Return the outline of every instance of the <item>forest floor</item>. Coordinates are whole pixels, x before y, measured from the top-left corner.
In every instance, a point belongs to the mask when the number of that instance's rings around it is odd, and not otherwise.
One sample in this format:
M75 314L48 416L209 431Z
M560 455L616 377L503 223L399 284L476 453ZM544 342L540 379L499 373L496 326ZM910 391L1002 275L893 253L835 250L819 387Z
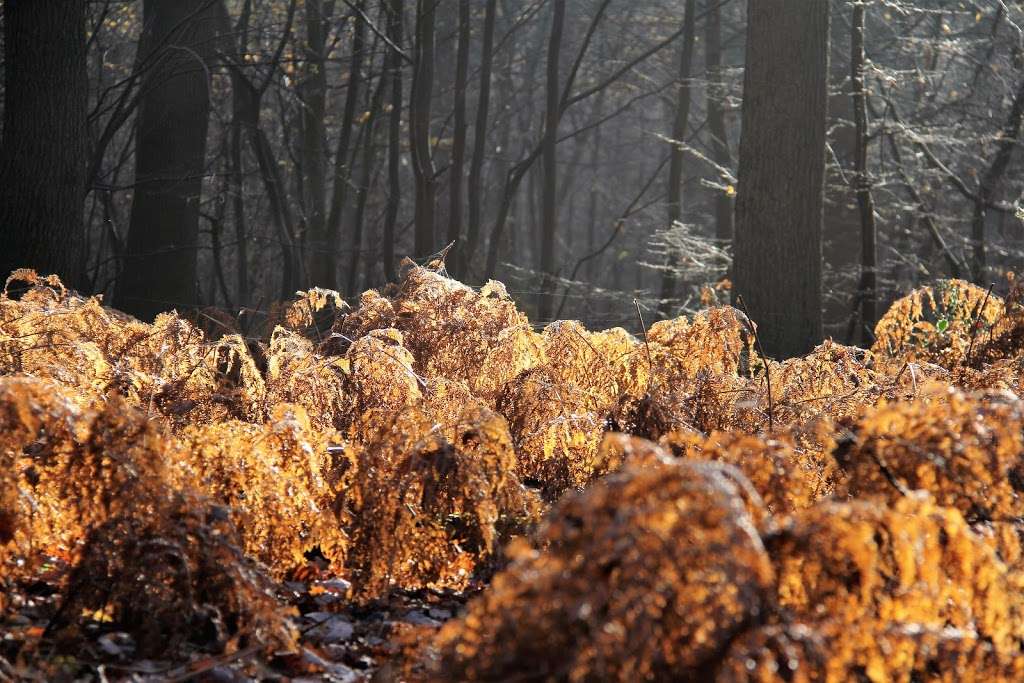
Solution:
M13 274L0 304L0 680L434 680L699 680L747 681L1024 680L1024 294L1013 280L1004 298L958 280L940 282L897 301L877 325L871 350L826 342L804 357L777 362L758 355L755 327L735 308L718 307L652 325L641 339L621 329L590 331L570 320L535 330L496 281L471 289L434 270L409 264L398 284L365 293L353 308L331 291L312 289L274 308L263 327L244 330L215 310L140 322L27 270Z

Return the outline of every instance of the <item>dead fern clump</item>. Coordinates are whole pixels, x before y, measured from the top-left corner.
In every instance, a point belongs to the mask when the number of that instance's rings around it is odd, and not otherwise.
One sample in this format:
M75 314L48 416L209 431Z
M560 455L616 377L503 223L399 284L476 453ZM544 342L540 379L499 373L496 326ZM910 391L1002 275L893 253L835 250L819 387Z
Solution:
M243 340L236 335L221 336L216 343L207 343L201 330L177 314L161 314L149 325L101 305L99 297L82 298L66 290L55 277L43 278L25 270L19 280L33 285L16 300L0 295L0 373L29 375L49 379L73 390L74 399L84 407L104 400L108 394L117 394L149 414L161 413L177 425L233 418L262 421L265 388L260 373Z
M204 493L228 509L231 518L240 531L242 545L247 555L265 563L278 578L304 563L304 554L318 548L323 556L338 569L343 563L347 541L331 511L337 494L328 481L331 470L327 434L314 430L306 413L301 407L279 404L266 424L260 426L234 421L185 429L177 441L193 476Z
M1004 314L1005 306L1001 298L964 280L939 280L936 285L921 288L896 301L881 318L875 328L875 341L871 349L875 354L898 358L907 361L928 361L953 369L963 364L975 334L971 332L976 322L985 327L990 327Z
M381 411L391 414L398 414L404 410L421 404L426 383L413 369L414 358L404 345L404 335L393 327L373 331L355 341L348 349L344 358L337 362L337 366L343 371L344 383L341 389L348 397L343 422L338 427L357 425L361 417L372 411Z
M305 409L314 428L322 431L338 428L347 421L351 408L351 402L345 377L351 363L343 358L316 354L314 342L298 333L289 331L282 327L277 327L272 334L267 352L266 389L266 401L268 406L283 403L299 405Z
M633 337L620 328L594 333L589 332L577 321L558 321L546 326L543 335L547 366L557 382L586 393L588 400L600 410L609 410L614 406L621 392L619 380L627 366L626 362L639 346Z
M692 460L705 460L734 466L746 476L760 495L769 511L775 514L785 514L810 507L819 501L833 495L838 468L829 453L797 446L788 435L762 437L736 432L714 432L707 436L676 432L665 436L660 443L670 448L676 456Z
M766 420L766 414L751 416L756 409L757 386L753 381L733 375L722 375L709 370L699 370L694 378L680 377L670 382L657 382L642 394L624 393L610 418L614 429L656 441L673 432L690 432L707 433L735 428L743 428L755 431L756 427L750 426Z
M9 552L27 559L26 572L36 556L45 551L74 556L78 543L92 529L117 516L136 512L143 515L160 503L169 474L162 455L167 436L160 434L149 421L114 397L99 411L81 410L62 388L52 382L22 377L0 377L0 455L5 488L17 490L15 509L6 514L16 522Z
M1011 652L1024 634L1024 625L1005 566L982 540L975 535L957 509L938 506L927 494L905 496L889 507L872 501L826 502L794 514L783 531L766 541L778 575L778 605L799 620L838 620L851 625L866 619L886 624L912 623L935 629L951 627L977 633L1002 652Z
M98 410L83 410L65 396L70 391L48 381L22 377L0 377L0 489L17 491L13 510L6 511L14 526L2 543L6 562L0 566L0 579L7 580L13 573L29 577L43 554L59 554L75 564L60 614L49 629L57 638L74 648L89 621L128 631L149 652L165 652L187 635L199 610L213 605L209 617L230 637L244 637L258 643L280 645L291 639L283 617L258 570L245 562L233 542L234 530L226 510L211 507L194 493L184 459L169 434L115 396Z
M447 441L429 418L414 408L392 416L368 414L369 423L360 430L365 434L374 424L377 432L360 446L354 446L353 465L345 477L344 506L351 542L348 565L356 595L363 599L378 596L393 588L464 588L475 573L485 568L504 539L502 532L522 531L535 521L539 505L516 478L515 455L503 418L484 408L475 408L462 415L454 426L455 442Z
M761 619L771 602L773 570L735 484L719 468L681 464L628 468L560 501L531 548L524 541L511 549L512 564L496 576L490 588L470 603L465 616L442 627L435 641L437 670L450 680L676 680L707 674L712 664L734 636Z
M669 449L667 442L655 443L647 439L614 432L606 432L599 448L599 459L610 472L626 468L637 467L656 467L680 462L673 450ZM698 456L688 460L689 465L696 468L707 467L731 482L742 500L745 508L759 531L763 532L774 530L774 520L771 511L760 493L739 468L724 463L724 467L709 459L703 460Z
M655 357L655 368L663 368L671 375L695 376L701 369L725 375L732 374L749 375L752 363L760 362L753 351L753 343L746 316L739 310L726 306L701 310L688 321L684 318L656 322L649 328L647 340Z
M454 440L452 429L466 410L487 409L487 404L475 396L466 384L462 381L439 378L425 380L422 393L424 397L420 408L428 414L441 429L441 433L449 440Z
M526 371L506 386L498 400L497 409L507 420L519 458L517 465L519 476L525 481L538 484L549 498L555 498L568 488L581 487L607 471L598 457L598 447L606 427L605 416L607 408L602 399L566 381L547 364Z
M854 347L840 345L829 340L815 348L810 354L778 363L770 363L775 425L793 424L824 417L835 419L855 415L863 405L874 403L882 394L885 384L884 378L874 371L874 360L870 353ZM766 386L762 386L758 398L758 409L767 411Z
M343 355L351 343L375 330L395 327L395 309L391 301L376 290L367 290L361 294L358 306L337 318L331 332L325 353L332 355Z
M851 625L836 621L812 624L796 623L770 624L744 634L733 643L716 672L715 680L724 683L812 683L832 681L940 681L948 683L1020 680L1024 673L1024 659L997 652L990 643L973 632L950 628L932 628L918 624L890 623L868 620Z
M1024 488L1024 414L1016 396L994 393L970 396L947 387L929 397L910 402L893 402L866 410L859 420L849 425L834 451L835 459L846 472L844 492L854 496L879 496L891 502L905 497L907 491L922 489L928 491L940 505L956 508L972 523L1015 520L1024 515L1021 493Z
M478 292L429 268L412 266L407 269L392 301L396 318L394 326L403 333L406 345L416 360L416 371L428 378L442 378L464 382L476 394L492 404L503 386L521 372L543 360L541 346L525 315L519 312L500 283L490 281Z
M256 565L242 554L227 511L195 497L175 495L165 506L150 511L148 515L126 514L112 518L90 532L81 551L82 559L73 570L62 606L47 630L63 650L78 652L89 624L129 633L136 645L136 654L143 657L174 656L185 642L215 652L253 646L274 650L295 648L296 634L287 619L289 611L276 601L272 584Z
M81 524L73 517L68 524L62 524L60 500L35 490L35 484L42 484L40 467L56 467L60 461L70 459L78 439L84 439L83 411L52 382L25 377L0 377L0 580L17 575L28 575L33 569L32 558L49 545L69 548L83 532Z

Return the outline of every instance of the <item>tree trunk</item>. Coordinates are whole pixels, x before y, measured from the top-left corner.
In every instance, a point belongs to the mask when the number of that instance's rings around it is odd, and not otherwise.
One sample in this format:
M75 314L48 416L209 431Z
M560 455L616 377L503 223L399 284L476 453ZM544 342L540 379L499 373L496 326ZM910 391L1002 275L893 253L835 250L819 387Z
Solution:
M346 96L338 142L334 160L334 176L332 194L326 232L329 248L321 257L330 263L321 263L319 269L326 287L334 289L337 285L336 254L340 239L341 220L344 213L351 176L350 152L351 140L356 109L362 85L362 68L365 50L365 40L366 24L362 16L365 6L365 0L360 0L355 6L357 10L354 22L352 52Z
M346 292L350 296L356 296L357 275L362 246L366 204L368 198L375 161L374 146L376 126L382 107L384 93L387 88L387 71L385 70L371 101L368 119L363 130L363 142L361 170L355 214L353 218L353 233L351 247L352 251L349 265Z
M852 101L856 132L855 155L855 188L861 223L861 277L858 295L860 302L860 339L862 344L869 345L877 316L876 229L872 191L872 183L867 170L868 126L864 73L865 63L865 6L863 2L854 2L851 31L851 75Z
M238 264L236 276L236 300L239 306L246 307L249 302L248 261L248 233L245 214L243 152L243 128L245 113L245 95L240 92L233 78L231 134L230 145L230 190L235 231ZM245 0L238 28L238 42L236 54L245 54L248 49L248 33L252 9L252 0Z
M709 6L706 10L705 43L705 66L708 83L706 91L707 124L710 137L711 158L718 166L728 169L733 165L728 142L724 102L726 98L722 63L721 26L721 0L707 0ZM734 229L733 198L728 193L713 188L715 208L715 236L721 246L729 245L732 241Z
M140 57L157 63L145 77L137 124L135 189L124 266L116 286L115 306L147 321L160 312L176 308L187 308L197 304L197 252L199 211L210 106L206 53L211 47L215 19L212 0L144 0L144 30L140 38Z
M386 68L391 76L391 110L389 116L388 139L388 183L389 189L383 234L382 257L384 274L388 281L393 282L397 280L395 268L395 254L396 226L401 200L400 169L400 137L403 93L401 56L393 48L387 51ZM404 4L403 0L390 0L388 15L387 34L393 46L401 48L403 41L403 26Z
M758 329L760 339L768 355L783 358L808 352L820 341L822 333L821 246L828 68L829 3L800 0L749 0L747 42L736 218L733 296L742 296Z
M695 26L696 0L686 0L684 15L683 45L681 51L677 90L677 103L671 138L680 144L685 139L691 105L691 89L690 78L695 39ZM667 190L668 228L672 229L680 221L682 213L682 183L684 152L678 143L673 145L670 159ZM669 317L674 309L674 302L679 274L679 255L670 253L668 262L662 278L660 312L663 317Z
M333 287L336 255L333 250L336 246L328 237L325 215L326 183L326 138L325 121L326 99L326 77L325 68L326 46L324 6L322 0L305 0L306 31L303 81L299 89L302 106L302 132L303 188L305 193L302 204L305 210L307 237L304 241L306 245L305 268L309 280L306 284Z
M997 150L989 167L981 179L974 204L974 213L972 223L972 237L973 259L972 275L975 282L980 285L984 284L987 277L985 234L985 226L987 210L994 198L1012 158L1013 153L1020 138L1024 121L1024 79L1018 87L1006 122L997 140Z
M14 268L31 267L44 274L57 273L69 286L83 287L85 255L82 221L87 160L87 86L84 0L8 0L3 7L5 60L3 143L0 150L0 285Z
M545 127L543 145L543 182L541 248L540 252L541 288L538 303L538 319L543 323L550 319L553 307L555 268L555 239L557 216L557 161L556 152L559 122L561 117L559 65L566 4L565 0L552 0L552 22L547 57Z
M410 142L416 191L414 256L422 258L435 251L435 220L436 178L431 154L430 133L434 62L436 10L438 0L417 0L415 61L410 106Z
M483 204L481 182L484 159L486 154L490 98L494 51L493 47L496 19L497 0L487 0L481 51L480 82L474 131L474 144L468 183L469 222L463 260L467 265L467 271L472 270L472 262L478 247Z
M454 99L454 121L452 163L450 173L449 215L448 242L455 244L449 257L452 272L456 278L461 277L464 271L464 246L460 242L463 225L463 189L467 132L466 103L470 33L470 0L458 0L458 47L457 51Z

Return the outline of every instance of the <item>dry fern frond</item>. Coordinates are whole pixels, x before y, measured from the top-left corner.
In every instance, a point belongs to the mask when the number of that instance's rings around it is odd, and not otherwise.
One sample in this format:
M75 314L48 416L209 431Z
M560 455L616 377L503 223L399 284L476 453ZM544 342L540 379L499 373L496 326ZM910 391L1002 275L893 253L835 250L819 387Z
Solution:
M766 543L778 570L779 605L804 620L836 619L852 624L868 618L884 623L914 623L938 629L950 626L978 633L1002 652L1011 653L1024 633L1020 607L1012 598L1012 585L1007 578L1005 566L982 540L976 536L956 509L940 507L925 494L903 497L890 507L864 500L847 503L826 502L794 514L786 529Z
M356 594L362 598L376 597L394 586L410 589L426 587L465 587L475 572L484 567L498 547L500 529L511 531L524 528L535 520L538 506L521 485L515 474L515 456L503 419L489 411L472 410L458 419L455 444L446 440L424 414L410 408L393 419L371 413L360 431L366 433L375 422L376 430L355 453L353 470L346 476L345 505L350 523L351 550L348 564Z
M446 678L457 680L505 680L517 677L566 680L666 680L698 675L732 637L760 618L769 604L774 573L734 484L714 468L674 464L626 469L603 480L581 493L570 494L559 503L531 549L523 543L510 550L512 564L494 578L491 588L471 602L464 618L445 624L436 640L439 668Z
M788 436L766 438L734 432L714 432L706 437L689 433L676 432L667 435L660 441L679 457L725 463L734 466L746 476L760 495L769 511L775 514L784 514L809 507L833 494L837 474L835 462L829 453L796 446Z
M66 598L48 630L64 650L79 651L86 625L92 621L106 622L131 636L141 657L172 655L187 640L212 651L256 645L271 650L294 648L297 635L287 619L288 611L275 600L270 582L239 549L225 510L185 496L145 517L126 515L115 517L90 531L82 551L82 559L71 574Z
M278 578L304 562L304 554L316 548L339 569L343 564L347 541L331 511L337 494L327 482L331 467L327 436L314 430L301 407L278 404L267 424L260 426L234 421L184 430L179 439L180 448L194 477L203 491L230 511L231 518L239 529L246 555L264 562Z
M908 490L922 489L931 493L939 504L958 509L971 523L1017 519L1024 515L1021 493L1024 488L1024 413L1017 397L998 394L969 396L949 388L938 387L929 397L912 402L888 403L866 411L859 420L851 424L833 454L847 474L843 491L853 496L880 496L892 502L902 498Z
M1005 306L1001 298L964 280L941 280L933 287L923 287L896 301L875 325L875 341L871 350L876 354L899 358L905 361L928 361L953 369L963 363L971 343L972 327L976 321L989 328L1004 314Z

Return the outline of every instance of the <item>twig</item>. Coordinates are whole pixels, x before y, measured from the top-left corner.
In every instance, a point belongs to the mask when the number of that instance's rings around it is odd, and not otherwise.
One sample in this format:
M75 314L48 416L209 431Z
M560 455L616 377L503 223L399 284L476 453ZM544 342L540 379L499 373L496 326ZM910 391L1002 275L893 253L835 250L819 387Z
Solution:
M986 306L995 284L991 283L988 289L980 307L971 326L971 332L969 348L964 360L963 365L964 370L970 366L972 354L979 325Z
M770 378L770 372L768 360L765 354L755 327L751 319L742 295L737 294L736 300L746 319L745 321L754 338L755 345L763 363L767 389L769 433L774 432L774 406Z
M654 376L653 361L648 338L647 328L643 319L641 309L638 300L634 297L634 303L644 336L644 340L649 367L648 387L647 388L648 394L650 391L651 383Z

